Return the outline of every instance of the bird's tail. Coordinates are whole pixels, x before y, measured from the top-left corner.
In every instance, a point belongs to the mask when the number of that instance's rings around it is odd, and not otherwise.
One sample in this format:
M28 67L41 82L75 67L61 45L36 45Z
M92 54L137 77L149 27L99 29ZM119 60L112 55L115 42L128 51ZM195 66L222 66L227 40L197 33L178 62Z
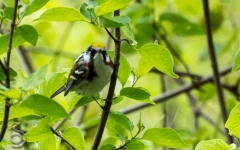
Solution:
M55 93L54 92L50 98L52 99L53 98L62 92L65 91L66 87L64 84L61 88L59 88Z

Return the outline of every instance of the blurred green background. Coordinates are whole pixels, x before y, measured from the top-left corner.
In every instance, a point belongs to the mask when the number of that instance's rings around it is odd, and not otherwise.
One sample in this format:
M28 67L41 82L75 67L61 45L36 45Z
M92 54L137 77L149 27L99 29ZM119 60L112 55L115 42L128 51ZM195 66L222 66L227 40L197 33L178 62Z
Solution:
M169 48L174 58L175 70L179 72L186 72L184 65L188 67L190 73L198 75L202 77L212 74L210 61L208 56L206 38L204 30L204 25L202 1L198 0L141 0L139 1L134 1L125 8L121 10L121 15L125 15L129 16L134 30L138 48L147 43L153 43L156 39L161 44ZM36 47L32 47L28 42L23 45L24 50L30 60L34 72L44 65L49 63L48 73L60 71L64 68L71 68L73 63L80 53L84 51L90 44L96 41L102 42L106 44L109 50L114 50L114 43L103 28L96 27L83 21L66 23L67 22L51 22L35 20L47 9L61 6L79 9L82 3L87 2L84 0L51 0L40 10L26 17L21 21L20 25L27 24L33 25L39 35ZM199 127L196 131L194 128L193 113L186 94L182 94L169 100L164 104L160 104L136 111L128 115L131 121L137 124L141 112L142 121L146 126L146 128L157 127L163 127L164 118L163 109L163 105L167 107L167 127L171 127L178 131L187 142L192 146L201 140L220 138L226 141L226 137L213 125L209 123L203 118L199 117ZM240 4L240 0L209 0L214 43L219 69L221 70L233 64L233 59L236 52L239 48L239 20L240 12L239 8ZM214 121L218 127L223 128L219 107L214 85L211 82L197 89L190 91L196 100L198 107ZM101 110L94 101L89 105L81 127L85 127L86 149L90 149L96 129L96 127L86 128L93 123L95 118L99 117ZM139 79L135 86L147 88L153 97L161 95L162 91L161 75L151 72ZM128 60L132 68L134 67L139 57L140 57L134 49L128 46L126 42L122 42L121 51ZM30 72L25 69L18 50L14 50L11 59L11 65L14 70L20 69L25 71L25 75L29 75ZM239 71L225 76L220 80L225 84L231 86L236 85L239 75ZM237 102L237 96L225 89L224 93L229 112ZM140 102L125 98L111 109L118 110L138 103ZM62 128L75 125L83 107L79 107L73 115L71 120L67 121ZM169 90L182 87L175 80L169 77L165 76L167 90ZM60 96L55 99L68 110L68 97ZM175 51L176 56L171 50L163 39L164 36ZM186 83L191 83L190 77L180 76ZM16 81L16 87L21 86L22 82L20 76ZM118 94L121 88L120 82L118 83L115 93ZM105 133L103 141L107 139L108 136ZM4 28L8 29L9 25L4 24ZM107 87L102 93L106 95ZM67 149L67 147L61 146L62 150ZM131 86L129 82L124 86ZM123 39L125 34L122 34Z

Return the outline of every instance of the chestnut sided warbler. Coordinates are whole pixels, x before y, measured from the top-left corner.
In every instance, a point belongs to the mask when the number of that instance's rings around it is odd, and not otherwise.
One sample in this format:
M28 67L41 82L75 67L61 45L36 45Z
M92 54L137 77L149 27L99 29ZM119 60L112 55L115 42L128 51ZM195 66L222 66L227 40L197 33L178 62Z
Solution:
M113 72L113 64L110 58L106 52L106 50L104 44L100 42L95 42L85 51L76 59L75 63L68 76L67 82L54 93L52 94L51 98L53 98L62 92L64 92L64 96L66 96L69 92L70 91L74 91L79 94L85 96L93 96L98 94L105 86L108 83Z

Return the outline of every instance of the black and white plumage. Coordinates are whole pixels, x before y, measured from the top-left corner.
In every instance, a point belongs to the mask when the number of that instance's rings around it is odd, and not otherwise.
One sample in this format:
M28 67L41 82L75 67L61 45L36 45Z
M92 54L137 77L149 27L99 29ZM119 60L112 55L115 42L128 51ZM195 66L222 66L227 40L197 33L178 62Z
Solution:
M113 71L113 64L109 56L107 55L104 44L103 44L99 42L95 42L97 43L94 43L76 59L75 63L68 76L67 82L52 95L51 98L53 98L62 92L64 92L64 96L66 96L69 92L70 91L74 91L81 95L86 96L93 96L99 93L109 81Z

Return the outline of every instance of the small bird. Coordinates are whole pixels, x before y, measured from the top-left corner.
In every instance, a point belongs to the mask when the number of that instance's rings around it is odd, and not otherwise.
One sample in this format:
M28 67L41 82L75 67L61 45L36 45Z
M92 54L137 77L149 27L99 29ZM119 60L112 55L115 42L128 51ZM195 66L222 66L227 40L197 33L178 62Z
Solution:
M111 76L113 72L113 63L107 53L104 44L100 42L96 42L89 46L87 50L82 53L76 60L75 63L68 76L67 82L60 88L54 93L52 94L51 98L53 98L62 92L64 92L64 96L66 96L69 92L70 91L74 91L79 94L85 96L93 96L98 94L104 87L109 81Z

